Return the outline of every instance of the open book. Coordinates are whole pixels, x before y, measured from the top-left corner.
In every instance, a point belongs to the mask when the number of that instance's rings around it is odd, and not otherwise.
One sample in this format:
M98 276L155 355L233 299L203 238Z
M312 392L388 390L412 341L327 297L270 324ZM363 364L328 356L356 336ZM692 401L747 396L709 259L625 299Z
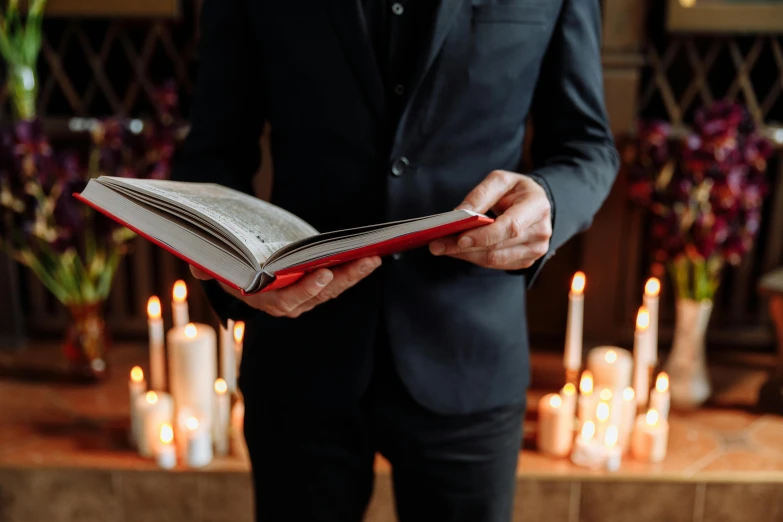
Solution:
M424 245L435 239L493 222L491 218L465 210L460 210L419 218L320 234L313 227L289 212L246 194L219 185L158 180L145 180L102 176L90 181L81 193L74 196L109 217L221 281L247 294L288 286L310 271L373 255L384 256Z

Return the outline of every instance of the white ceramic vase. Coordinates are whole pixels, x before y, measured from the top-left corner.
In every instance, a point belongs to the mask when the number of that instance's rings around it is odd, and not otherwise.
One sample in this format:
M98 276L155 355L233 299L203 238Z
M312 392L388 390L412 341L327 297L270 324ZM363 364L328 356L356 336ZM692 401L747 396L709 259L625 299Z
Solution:
M671 351L664 369L670 375L671 405L676 409L692 409L701 406L709 397L712 392L706 365L706 332L713 306L712 300L706 299L699 301L688 299L677 299L676 304L676 315L674 336Z

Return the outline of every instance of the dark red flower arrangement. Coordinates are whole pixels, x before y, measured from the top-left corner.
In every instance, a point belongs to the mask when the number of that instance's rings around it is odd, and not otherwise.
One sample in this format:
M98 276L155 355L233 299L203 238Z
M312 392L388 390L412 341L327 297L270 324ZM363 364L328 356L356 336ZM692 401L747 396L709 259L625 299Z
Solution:
M637 140L626 150L629 178L629 196L632 202L646 207L652 214L651 231L654 262L668 265L679 297L698 300L712 299L719 284L721 271L725 264L737 265L750 249L760 226L762 203L768 189L766 179L767 161L772 152L772 145L758 133L748 112L739 104L719 102L696 113L692 132L680 140L671 141L671 130L667 122L640 123Z

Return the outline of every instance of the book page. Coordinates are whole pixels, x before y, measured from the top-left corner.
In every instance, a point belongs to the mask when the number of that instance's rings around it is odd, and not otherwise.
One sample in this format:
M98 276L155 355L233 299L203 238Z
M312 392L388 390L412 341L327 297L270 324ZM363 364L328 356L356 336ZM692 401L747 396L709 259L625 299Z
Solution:
M317 230L296 216L276 206L249 195L215 184L192 183L161 180L144 180L124 178L102 177L98 180L109 185L115 184L131 187L135 190L166 200L196 212L226 231L249 249L259 263L263 263L273 253L287 244L318 234Z

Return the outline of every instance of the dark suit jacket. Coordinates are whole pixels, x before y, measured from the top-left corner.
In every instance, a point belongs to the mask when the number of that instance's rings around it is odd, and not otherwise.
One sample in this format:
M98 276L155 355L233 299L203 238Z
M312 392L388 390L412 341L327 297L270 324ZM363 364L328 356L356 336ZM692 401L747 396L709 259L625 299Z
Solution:
M452 210L493 169L517 170L528 116L533 115L535 175L549 192L554 208L554 229L549 256L570 237L587 227L607 194L617 171L617 156L603 106L599 0L442 0L429 44L417 66L411 98L395 132L383 105L384 94L357 0L307 0L299 2L256 0L205 0L200 71L192 113L192 128L175 178L213 182L251 192L251 179L260 164L259 137L264 121L270 121L274 173L272 202L298 215L322 231L427 215ZM383 268L338 298L296 319L274 318L252 310L210 285L205 285L218 315L248 320L240 387L268 404L346 405L358 397L370 379L376 332L382 318L398 372L414 398L425 407L444 414L464 414L522 401L529 379L525 291L539 265L520 274L489 270L448 258L435 257L423 249L384 260Z

